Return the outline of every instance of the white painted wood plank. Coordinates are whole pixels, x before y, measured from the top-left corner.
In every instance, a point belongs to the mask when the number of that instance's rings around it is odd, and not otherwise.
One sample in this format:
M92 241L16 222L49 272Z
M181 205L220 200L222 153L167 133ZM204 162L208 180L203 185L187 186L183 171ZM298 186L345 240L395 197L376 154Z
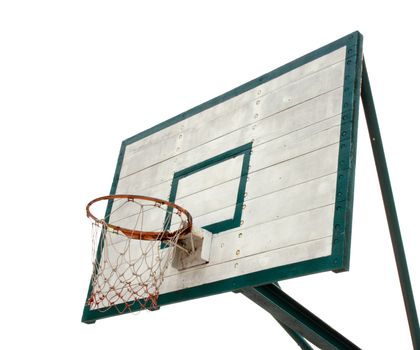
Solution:
M260 146L256 145L251 156L251 171L266 167L279 162L319 149L334 143L338 142L340 133L340 117L338 117L328 119L324 121L299 130L276 139L271 142L262 143ZM127 182L131 183L148 184L151 182L161 180L158 176L153 177L159 170L154 168L150 168L145 171L137 174L132 175L129 179L121 179L119 183L123 184ZM203 155L206 159L221 153L221 147L225 147L224 143L217 140L214 144L214 149L199 149L195 155L191 155L190 163L185 164L185 166L190 166L199 162ZM162 163L160 172L171 174L170 169L172 163ZM239 142L245 141L240 138ZM172 180L172 177L166 180ZM265 142L265 139L260 140Z
M232 111L240 109L245 105L273 91L277 90L313 74L326 69L333 65L339 63L345 59L346 52L346 48L344 47L305 64L286 73L240 95L232 98L226 101L200 113L186 120L184 125L186 129L202 124L202 120L212 121L214 117L226 116L226 110Z
M255 137L255 143L258 144L287 134L321 122L334 117L340 116L342 109L342 99L343 89L339 88L313 99L297 105L292 108L274 114L264 119L256 121L253 125L256 130Z
M274 114L265 115L261 112L257 114L255 108L246 109L231 113L227 118L221 118L208 125L204 123L201 126L189 133L184 133L184 141L182 146L182 150L187 152L178 156L181 163L190 158L190 155L202 148L211 147L210 143L216 142L229 143L234 135L243 135L243 143L251 142L254 138L254 146L261 142L292 132L309 125L340 114L342 106L342 87L334 90L310 100ZM207 143L203 143L210 137L214 138ZM238 140L236 144L241 143Z
M227 234L214 235L212 253L209 264L204 269L211 269L214 265L218 271L221 264L231 268L237 263L242 265L242 269L249 268L244 273L255 272L257 264L253 265L243 258L250 260L257 254L261 256L255 259L266 267L269 263L274 267L287 263L279 259L276 263L271 256L281 257L288 256L288 263L297 262L302 254L309 254L307 250L309 246L313 250L313 241L323 241L322 250L327 256L331 250L329 237L332 233L332 224L334 207L331 205L285 218ZM132 246L130 252L125 259L128 263L137 259L140 252L152 247L149 242L140 242L141 247ZM174 268L169 268L166 274L166 280L179 274ZM317 251L312 251L312 258L324 256ZM199 268L200 275L206 276L208 273ZM110 261L116 261L118 255L114 254ZM149 260L154 259L158 254L149 255ZM200 283L207 283L210 281L202 279ZM267 232L275 233L267 237Z
M304 211L309 211L314 208L318 208L327 201L331 201L329 194L328 188L331 188L335 178L333 175L291 188L290 188L285 191L270 194L268 199L259 198L255 201L250 201L248 207L248 215L244 215L244 217L251 215L261 217L261 211L265 214L266 221L278 219L278 221L282 221L286 231L291 229L289 225L301 215L309 215ZM246 263L242 264L241 271L245 268L249 268L253 269L259 265L267 267L275 262L270 261L271 251L261 254L261 250L267 249L267 245L273 244L273 246L277 246L287 244L280 239L278 242L275 242L276 236L270 237L271 241L260 244L254 244L255 249L253 254L251 254L253 247L248 245L246 255L253 255L257 254L261 255L257 258L258 264L249 264ZM316 249L308 250L306 247L303 252L294 250L287 259L296 259L294 260L288 260L288 263L299 261L299 257L303 254L312 254L310 258L318 257L319 251ZM315 197L306 198L298 197L296 195L296 191L300 193L318 193ZM201 271L200 278L204 278L208 275L208 271L215 262L211 260L205 271ZM274 205L270 206L263 206L264 201L266 203L287 203L287 205L279 207ZM280 256L280 260L273 266L280 266L282 260L287 253L287 250L283 250L283 252ZM325 252L329 252L332 247L323 245L319 250L325 253ZM246 225L244 225L243 230L246 233L256 229L256 225L246 230ZM330 211L330 215L326 217L318 215L318 221L321 217L324 219L329 217L331 219L324 222L331 222L332 215ZM321 227L321 237L323 233L326 235L330 234L325 225L325 233ZM281 193L283 198L276 198L275 195ZM306 228L314 226L315 225L310 225L310 221L309 219ZM222 234L215 239L213 244L217 244L217 241L218 237L223 237ZM228 245L225 246L231 250L236 248ZM295 218L290 218L294 213L298 213ZM203 283L208 283L208 279L200 281ZM301 216L298 222L303 223L302 216ZM303 247L307 245L306 243L298 245ZM306 238L310 239L311 232ZM311 238L315 238L319 231ZM320 212L313 211L315 213L320 214ZM288 234L293 234L289 230ZM242 254L238 254L238 259ZM320 198L324 198L324 200L320 200ZM220 264L216 264L216 266L220 266ZM260 210L260 213L255 212ZM220 275L218 279L222 278ZM279 219L283 216L283 219Z
M245 199L245 207L242 212L243 228L293 215L305 211L329 205L335 202L336 173L314 180L283 189L263 196L251 199ZM202 227L219 221L219 218L225 217L232 212L232 206L200 216L194 218L194 223L198 226Z
M257 129L252 135L255 139L255 143L262 142L268 138L272 138L292 132L304 127L339 114L341 110L342 89L338 89L325 94L289 109L283 111L277 115L261 120L253 120L254 124L246 126L249 129ZM200 140L204 137L203 134L210 134L209 130L218 130L218 125L205 128L203 127L194 131L194 135ZM189 158L189 152L182 153L177 156L177 161L170 159L166 161L174 167L178 163L180 167L185 158ZM156 152L153 155L155 161L163 161ZM124 163L130 161L130 157L125 156ZM221 122L227 124L230 120L223 119ZM151 178L156 178L161 181L160 177L154 176ZM146 157L149 155L145 152L142 156ZM121 173L120 177L124 177L124 173ZM245 143L252 140L244 140ZM262 137L267 134L266 138ZM158 164L159 167L163 164Z
M341 62L307 77L264 96L251 103L242 111L238 114L241 118L242 125L246 123L246 115L249 117L259 113L262 118L292 107L296 105L342 86L344 74L344 64ZM190 132L186 129L178 135L173 135L167 138L162 139L161 142L145 145L140 153L135 153L130 156L126 155L124 164L121 171L121 177L136 172L172 157L180 153L195 148L199 145L207 144L213 139L225 135L228 130L230 122L221 125L222 129L212 129L213 125L203 120L199 128L203 130L212 130L212 132L207 133L205 137L197 138L194 129ZM227 109L225 115L234 115L234 111ZM244 131L238 130L240 134Z
M286 135L268 142L263 143L255 147L250 159L251 169L252 172L278 163L283 162L320 149L339 142L340 132L339 117L332 118L322 122Z
M287 134L274 140L272 144L268 142L263 143L263 141L270 141L263 137L259 141L264 144L259 148L257 143L253 148L253 153L251 157L251 163L262 157L270 161L267 162L269 166L272 157L279 155L287 160L287 155L293 154L293 157L309 151L338 141L340 133L340 117L338 116L312 125L306 128L299 129L295 132ZM248 128L243 128L234 133L229 134L222 138L214 140L210 143L196 148L194 152L189 152L187 157L183 158L183 164L188 167L198 163L204 159L208 159L227 151L227 144L229 148L241 146L248 141L253 140L258 131ZM275 150L276 154L271 154ZM263 130L260 134L264 135Z
M125 194L142 195L166 200L169 199L169 195L171 190L172 178L164 181L152 186L144 186L151 182L152 179L147 179L142 176L137 176L135 179L131 178L125 178L118 182L116 193L121 194ZM155 168L157 172L159 168ZM156 181L156 177L154 180Z
M313 74L330 66L338 63L346 59L346 47L344 46L330 53L299 67L296 68L280 76L279 77L261 85L259 88L261 91L261 96L278 89L286 85L299 80L309 75Z
M154 132L147 136L142 138L137 141L130 144L126 146L125 155L128 158L137 153L142 151L143 147L147 147L149 146L156 145L162 141L162 139L169 139L173 137L182 133L184 127L182 123L176 123L168 127L160 129L158 132Z
M334 205L329 205L324 207L314 209L246 228L242 228L219 234L213 236L213 247L210 259L210 264L216 264L252 255L264 253L264 252L319 239L332 235L334 214Z
M203 265L180 271L175 275L170 275L173 270L172 266L167 269L163 283L160 289L160 295L170 292L180 290L242 275L299 262L330 255L331 251L332 237L328 236L320 239L265 252L266 253L256 256L250 256L214 265Z
M286 109L290 108L310 99L343 86L344 78L344 71L345 67L344 62L340 62L324 70L320 71L315 74L308 76L303 79L274 91L256 100L255 103L256 107L262 116L268 116Z
M232 218L234 213L240 179L239 177L238 177L230 181L222 183L220 185L208 188L204 190L185 197L176 198L176 203L185 208L190 212L193 217L198 217L213 212L218 211L222 208L230 207L230 209L223 211L223 215L219 217L217 221L220 221Z
M182 178L178 183L177 196L177 200L192 194L204 191L205 190L219 185L228 181L240 178L244 157L242 154L233 158L228 159Z
M199 129L205 119L209 123L222 116L226 117L225 111L239 110L243 105L296 81L300 80L306 76L311 75L332 65L336 64L345 59L346 52L346 48L342 47L330 53L294 69L272 80L246 92L230 99L221 104L216 105L181 122L170 126L162 130L158 133L154 133L138 141L127 146L126 151L126 156L129 157L140 150L143 146L147 144L159 142L160 138L168 138L174 135L179 135L184 129Z
M245 202L246 206L243 212L243 227L265 222L295 214L301 212L328 205L335 202L336 177L336 173L330 175L294 186L253 199Z
M339 146L337 143L283 162L278 163L265 168L258 167L250 174L246 185L247 199L248 200L286 188L334 173L337 171L337 165Z
M330 146L278 164L253 172L248 175L248 180L246 185L247 201L275 192L335 173L337 171L338 143ZM180 205L190 211L196 224L202 224L204 219L199 217L208 215L218 222L228 219L232 219L234 214L239 184L239 177L232 180L196 193L192 195L181 198L177 197L175 201Z
M324 238L267 252L256 257L252 256L242 258L216 265L206 265L203 267L193 268L182 271L176 276L170 276L166 277L161 288L161 294L196 286L259 271L265 270L271 268L299 262L330 255L331 251L332 237L329 236Z
M241 174L243 159L243 155L240 155L209 167L185 177L180 180L178 184L177 195L177 199L193 194L229 181L237 179ZM173 174L169 179L154 186L147 186L152 180L156 181L156 178L147 178L142 172L136 175L138 176L127 177L120 180L118 184L116 193L127 194L132 194L148 196L164 199L168 199L171 189L173 178ZM158 171L158 166L155 170Z

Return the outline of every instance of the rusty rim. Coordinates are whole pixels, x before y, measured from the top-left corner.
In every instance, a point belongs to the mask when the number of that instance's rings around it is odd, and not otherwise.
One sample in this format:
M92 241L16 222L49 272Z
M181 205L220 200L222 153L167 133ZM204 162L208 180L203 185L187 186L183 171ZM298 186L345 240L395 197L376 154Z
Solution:
M172 239L173 237L177 235L181 238L190 232L192 228L192 217L187 210L174 203L160 199L146 196L136 195L116 194L118 195L111 195L99 197L89 202L86 207L86 213L87 217L95 221L99 225L103 225L116 231L120 232L130 238L141 240L158 240L163 241ZM170 207L175 209L186 216L186 220L184 220L181 228L174 231L144 231L129 229L111 224L102 219L99 219L92 214L90 210L91 206L100 201L109 200L113 200L115 199L125 199L128 201L142 200L152 202L156 206L166 205L168 208Z

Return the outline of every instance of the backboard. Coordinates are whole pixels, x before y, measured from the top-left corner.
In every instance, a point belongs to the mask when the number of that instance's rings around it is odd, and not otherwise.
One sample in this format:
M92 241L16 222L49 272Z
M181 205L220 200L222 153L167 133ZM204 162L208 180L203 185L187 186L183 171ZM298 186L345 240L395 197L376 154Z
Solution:
M123 141L110 194L127 194L151 196L174 202L190 211L195 225L211 232L208 263L181 268L168 267L160 291L159 306L324 271L346 271L349 267L352 210L359 97L360 93L362 52L362 36L355 32L226 93ZM82 321L89 322L118 314L113 308L105 311L85 307Z

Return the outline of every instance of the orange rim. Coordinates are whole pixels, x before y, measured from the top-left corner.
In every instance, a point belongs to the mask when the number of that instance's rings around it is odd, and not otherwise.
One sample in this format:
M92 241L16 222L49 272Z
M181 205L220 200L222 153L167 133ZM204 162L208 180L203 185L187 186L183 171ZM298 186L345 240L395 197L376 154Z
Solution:
M191 232L192 226L192 217L187 210L174 203L156 198L138 195L131 195L119 194L117 195L111 195L99 197L89 202L86 207L86 213L87 217L93 220L98 224L103 224L114 230L122 233L128 237L133 239L144 240L160 240L162 241L169 240L178 234L180 238ZM92 214L90 210L91 206L99 201L108 200L113 200L115 199L127 199L127 201L142 200L153 202L156 204L164 205L175 209L179 212L185 214L186 220L180 230L172 231L144 231L129 229L104 222L104 220L99 219Z

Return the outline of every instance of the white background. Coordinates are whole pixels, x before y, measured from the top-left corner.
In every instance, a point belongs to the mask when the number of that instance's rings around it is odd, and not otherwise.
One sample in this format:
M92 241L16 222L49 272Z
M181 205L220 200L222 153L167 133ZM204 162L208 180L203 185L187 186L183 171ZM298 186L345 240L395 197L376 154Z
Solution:
M0 56L1 184L2 188L0 297L2 327L0 344L3 349L41 348L46 349L160 349L247 349L269 347L297 350L296 345L270 316L243 296L231 293L165 307L158 312L147 312L99 321L92 326L80 322L90 275L90 227L83 208L90 199L109 192L121 141L141 131L356 30L364 34L364 47L395 195L417 306L420 300L418 148L420 59L418 10L414 1L383 2L293 1L92 1L79 1L3 1L0 6ZM350 272L341 274L327 273L281 282L283 289L363 349L409 349L411 343L363 113L360 118L351 266Z

